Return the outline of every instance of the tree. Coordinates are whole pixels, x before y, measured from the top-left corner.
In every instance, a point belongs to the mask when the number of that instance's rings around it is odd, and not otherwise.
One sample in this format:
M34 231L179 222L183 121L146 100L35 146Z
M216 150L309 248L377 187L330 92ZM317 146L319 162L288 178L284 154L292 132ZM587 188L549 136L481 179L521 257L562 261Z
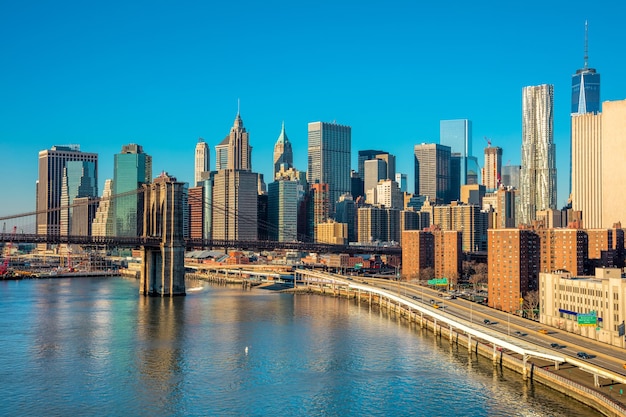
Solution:
M469 282L473 285L475 292L478 286L484 287L483 286L488 283L488 269L486 264L482 263L478 263L473 267L474 273L470 278Z
M428 268L423 268L419 270L419 277L421 281L425 281L430 280L434 278L434 268L430 267L426 267Z
M540 303L539 295L537 291L530 291L525 294L523 298L523 302L522 307L523 311L527 313L530 318L537 321L538 316L537 312L539 307L539 301Z

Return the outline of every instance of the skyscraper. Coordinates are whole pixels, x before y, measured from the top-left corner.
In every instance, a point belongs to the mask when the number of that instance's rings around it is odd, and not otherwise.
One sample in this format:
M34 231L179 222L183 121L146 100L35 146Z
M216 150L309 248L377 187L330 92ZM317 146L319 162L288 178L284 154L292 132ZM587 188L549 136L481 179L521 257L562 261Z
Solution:
M329 185L330 211L332 217L335 205L341 195L351 191L350 171L351 167L351 127L333 123L313 122L308 124L308 159L307 180L309 184L324 183Z
M207 178L208 172L210 172L210 153L209 148L203 138L199 138L195 150L195 163L194 182L193 186L197 186L199 182Z
M626 183L626 170L624 170L624 152L626 141L626 100L606 101L603 106L602 121L602 149L601 153L602 179L602 228L611 228L615 222L623 222L626 217L626 195L621 191Z
M419 145L414 145L415 194L427 196L433 204L444 204L449 202L450 186L450 162L451 154L450 147L438 144L428 144L424 143Z
M111 199L112 191L112 179L105 180L103 194L98 206L92 225L92 236L114 236L114 218L113 207Z
M471 183L475 183L477 175L474 159L472 155L472 124L470 120L466 119L459 119L455 120L440 120L440 144L450 147L451 153L455 153L459 154L460 160L460 177L452 182L460 184L459 186ZM454 190L455 194L458 194L459 190Z
M269 235L270 240L275 240L281 242L292 242L298 240L297 229L298 205L299 207L298 190L299 184L297 180L279 179L269 184L268 191L268 219L270 224Z
M86 162L93 164L87 171L91 172L83 180L97 187L97 168L98 154L81 152L79 144L69 146L54 146L49 150L40 150L39 155L36 208L37 212L36 221L38 234L46 234L57 235L61 233L62 198L64 174L67 174L66 166L69 161ZM77 188L81 186L83 173L78 165L70 169L69 177L65 176L73 190L68 193L79 193ZM92 196L97 196L97 188L91 188Z
M482 182L488 191L492 191L497 189L501 182L502 160L502 148L489 146L484 150L485 162L482 174Z
M284 165L286 169L293 167L293 155L292 146L286 134L284 122L282 124L281 132L274 147L274 177L281 169L281 165Z
M113 204L114 210L114 236L141 236L143 228L143 196L141 192L135 193L132 192L142 188L142 184L150 184L152 176L152 157L144 152L142 146L135 144L123 145L120 153L114 156Z
M585 21L585 34L584 63L583 68L579 69L572 76L571 111L572 118L577 115L591 113L595 114L599 113L601 109L600 94L600 74L593 68L588 68L588 25ZM574 128L572 119L570 150L569 192L573 193L573 180L572 175L574 160L573 161L574 145Z
M93 198L97 197L97 184L96 161L67 161L63 170L61 197L61 235L76 235L72 229L74 209L73 205L77 199L84 198Z
M230 137L228 134L219 144L215 146L216 157L215 166L216 171L228 168L228 145Z
M366 193L373 188L377 186L379 181L386 179L387 173L387 165L385 161L381 159L376 159L364 161L364 192Z
M577 70L572 78L571 114L597 113L600 112L600 74L593 68L588 68L588 25L585 21L585 40L584 63L583 68Z
M252 148L249 144L249 135L244 126L238 110L233 126L228 136L228 163L227 167L234 170L251 171L251 156Z
M544 85L524 87L522 95L522 109L523 113L522 128L522 166L520 180L521 184L520 223L529 224L536 218L537 210L556 209L557 191L555 157L555 145L553 141L553 106L554 100L553 85Z

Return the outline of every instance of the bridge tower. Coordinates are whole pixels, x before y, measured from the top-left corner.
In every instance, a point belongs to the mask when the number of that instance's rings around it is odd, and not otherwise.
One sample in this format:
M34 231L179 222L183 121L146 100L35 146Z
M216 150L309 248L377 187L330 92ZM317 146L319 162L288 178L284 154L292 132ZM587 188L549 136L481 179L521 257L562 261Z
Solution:
M153 246L146 244L141 248L142 256L142 264L140 278L140 294L147 296L172 296L185 295L184 263L183 206L184 183L178 181L164 172L151 183L143 185L144 199L144 218L143 237L160 238L160 246Z

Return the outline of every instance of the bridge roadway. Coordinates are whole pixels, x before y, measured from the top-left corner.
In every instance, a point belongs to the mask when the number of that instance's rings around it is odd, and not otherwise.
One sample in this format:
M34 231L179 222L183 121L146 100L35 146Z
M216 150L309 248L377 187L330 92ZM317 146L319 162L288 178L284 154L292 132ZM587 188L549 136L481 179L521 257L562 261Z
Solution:
M278 249L325 253L370 254L388 254L402 255L400 246L339 245L309 242L282 242L267 240L230 240L208 239L192 239L188 238L184 240L184 246L188 249L221 248L234 248L240 250L274 250ZM162 236L153 236L145 237L137 236L131 237L109 236L89 236L46 234L0 233L0 242L26 243L41 244L74 244L88 246L102 246L135 247L143 246L158 247L162 244Z
M561 364L568 363L575 366L579 369L593 375L595 387L600 387L599 377L622 384L626 384L625 376L599 366L595 366L578 358L549 351L534 343L526 341L492 330L485 326L476 325L470 321L446 312L442 309L435 308L422 302L418 302L415 298L402 295L398 291L369 284L365 281L359 282L341 275L309 270L297 269L296 274L303 281L322 284L342 286L350 289L379 295L408 308L429 316L438 322L445 323L452 329L463 331L468 337L483 340L493 345L495 358L498 347L521 355L525 370L527 360L532 357L553 362L557 371ZM392 281L384 281L390 286L396 283Z

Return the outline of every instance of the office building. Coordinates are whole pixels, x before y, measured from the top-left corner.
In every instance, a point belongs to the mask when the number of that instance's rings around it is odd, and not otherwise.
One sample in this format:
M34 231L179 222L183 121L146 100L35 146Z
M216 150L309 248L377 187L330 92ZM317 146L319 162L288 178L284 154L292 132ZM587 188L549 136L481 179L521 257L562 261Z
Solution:
M340 197L336 205L336 209L335 218L337 222L347 224L347 240L350 242L357 242L357 219L356 204L351 194L345 194Z
M274 149L273 159L274 163L274 174L276 175L281 169L284 165L284 169L288 169L293 167L293 152L291 143L288 138L285 131L285 125L283 121L282 125L281 132L275 144Z
M387 171L387 165L385 161L380 159L374 159L364 161L364 191L367 196L367 192L371 190L377 186L380 180L386 179ZM371 204L375 204L372 201Z
M486 213L482 212L481 207L476 205L459 204L458 202L453 202L448 205L438 205L433 207L432 211L433 215L431 223L443 231L458 231L462 233L462 250L466 252L486 251L487 247L487 231L488 219Z
M330 193L328 184L320 183L310 185L307 201L307 229L307 235L317 241L316 233L316 225L327 221L330 217Z
M298 241L297 226L298 222L299 188L300 184L297 180L285 179L279 179L269 184L268 191L268 211L269 233L269 239L281 242L289 242Z
M602 143L601 158L602 180L602 228L611 228L616 222L623 222L626 217L626 193L620 192L626 183L626 171L624 167L624 150L626 146L626 100L608 101L603 103L602 122Z
M485 161L482 173L482 184L486 186L487 191L495 191L499 186L501 181L502 167L502 148L498 147L488 147L484 149Z
M408 179L407 174L401 173L396 173L395 176L395 180L398 184L401 192L404 193L408 192L407 187L407 183Z
M512 165L508 164L502 167L501 184L506 187L512 187L519 190L520 189L520 185L521 165Z
M144 205L142 192L133 192L140 190L144 184L150 184L152 176L152 157L144 152L142 146L135 144L123 145L120 153L114 155L113 205L115 218L114 225L114 232L115 236L133 237L142 235L143 227L143 209Z
M61 192L61 205L62 207L60 215L61 225L61 235L77 235L77 231L72 229L74 210L74 206L76 199L87 198L95 199L97 196L97 180L96 163L93 161L67 161L63 170L63 174ZM92 217L83 219L83 224L88 220L93 220L93 215ZM92 215L91 211L87 209L83 214ZM95 205L93 210L95 215Z
M553 85L544 85L524 87L522 105L522 166L520 180L521 184L520 223L529 224L536 218L537 210L556 209L557 191L555 156L555 145L553 139L553 106L554 100Z
M252 172L243 170L224 169L215 173L213 177L212 208L212 239L241 240L256 240L258 220L257 215L258 175Z
M251 171L251 156L252 148L249 143L249 135L244 126L239 111L238 111L233 125L228 136L228 146L227 150L228 154L228 161L227 165L228 169L246 171Z
M380 150L358 150L358 158L357 162L358 166L357 168L359 177L363 180L365 179L365 161L371 160L373 159L377 159L377 155L382 155L387 153Z
M367 206L369 207L362 207L357 209L358 237L358 241L362 243L387 242L399 242L400 238L400 211L396 209L385 208L381 207Z
M432 203L439 204L444 204L449 202L450 188L450 160L451 156L450 147L437 144L428 144L424 143L414 147L415 194L427 196Z
M404 208L403 201L403 196L398 185L393 179L380 180L376 187L376 191L375 204L380 206L402 210Z
M335 211L335 204L341 195L351 191L351 127L334 123L314 122L308 124L308 157L307 180L308 184L322 183L327 184L329 189L330 215L333 216Z
M36 192L36 229L38 234L60 235L62 227L61 216L63 212L62 205L63 184L66 165L69 161L86 162L91 163L92 169L88 167L84 179L80 163L71 169L69 175L72 179L70 181L74 190L65 189L69 193L78 193L75 185L85 183L97 185L97 172L98 154L81 152L79 144L69 146L54 146L50 149L40 151L38 157L38 178ZM93 197L97 196L96 188L91 188ZM90 178L91 174L95 178ZM89 195L80 195L80 197Z
M595 69L588 66L588 25L585 21L585 40L584 63L583 67L577 70L572 79L571 111L572 115L576 114L597 113L601 111L600 104L600 75Z
M458 178L452 179L452 183L462 185L473 183L468 180L468 175L476 177L475 168L468 160L472 155L472 124L470 120L464 119L459 119L455 120L440 120L440 137L439 144L449 146L452 154L458 154L459 164Z
M216 171L222 170L228 168L228 150L230 138L230 135L228 135L217 145L215 147L216 156L215 167Z
M195 163L194 178L194 182L193 186L197 186L199 182L207 178L210 171L210 153L209 148L204 139L200 138L199 139L195 149Z
M92 225L92 236L114 236L114 217L112 201L111 199L113 186L112 185L113 179L106 179L104 185L103 193L97 208Z
M566 271L558 271L539 274L540 287L539 294L540 320L542 324L550 326L604 343L619 347L624 349L624 322L626 318L626 311L623 307L623 300L626 293L626 281L620 268L596 268L594 276L583 276Z

